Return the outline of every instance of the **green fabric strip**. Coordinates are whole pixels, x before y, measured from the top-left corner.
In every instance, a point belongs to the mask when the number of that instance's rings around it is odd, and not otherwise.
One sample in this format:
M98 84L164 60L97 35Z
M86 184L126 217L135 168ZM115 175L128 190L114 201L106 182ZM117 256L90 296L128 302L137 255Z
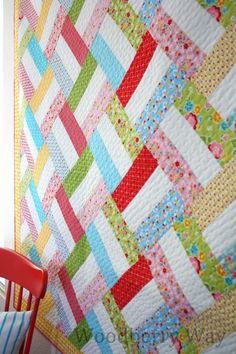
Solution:
M69 276L71 280L81 266L85 261L89 255L91 251L86 235L83 235L81 239L77 242L72 252L65 262L65 266Z
M82 154L79 159L66 177L63 183L63 186L66 194L69 199L80 184L86 175L93 161L93 156L88 146L87 146L84 150Z
M78 18L85 1L86 0L74 0L72 6L69 11L68 16L73 24L75 24Z
M175 337L182 347L181 353L186 354L196 354L198 353L197 349L194 344L192 340L192 338L190 338L188 330L184 327L181 327L178 331L177 337Z
M137 50L140 44L141 44L142 38L147 29L144 24L141 20L139 16L137 15L132 7L128 2L124 1L117 0L113 0L109 9L109 13L113 19L123 32L129 41L132 46Z
M22 58L26 49L27 48L33 34L32 30L31 30L30 26L29 26L23 36L21 42L19 46L19 57Z
M110 224L111 227L115 235L123 250L129 264L132 265L138 261L139 251L138 243L131 231L128 228L125 221L119 211L111 196L106 202L103 207L103 211Z
M131 329L130 329L117 305L113 296L110 291L104 296L103 300L103 304L112 322L115 329L118 334L118 338L124 348L126 353L141 353L137 346L137 344L134 339L132 335Z
M206 100L204 96L198 92L195 85L190 81L183 91L181 97L175 101L175 106L184 117L193 125L196 132L208 147L208 148L219 162L222 167L232 158L236 151L236 137L234 132L230 125L232 123L223 119Z
M31 177L31 172L28 168L25 172L25 173L21 181L20 188L20 197L21 199L25 196L26 192L28 189L31 179L32 175Z
M196 222L193 218L189 218L185 216L183 222L178 222L173 226L180 240L195 269L200 277L202 281L211 293L224 293L228 289L232 289L232 286L227 284L227 273L218 262L208 244L205 240Z
M89 52L86 58L80 73L73 87L69 97L68 99L68 103L72 111L74 113L89 83L97 66L97 64L90 52Z
M114 126L124 146L132 161L134 161L141 151L143 147L143 145L131 123L124 109L117 96L115 95L112 100L109 106L107 107L106 111L111 122Z
M76 327L73 331L69 336L68 338L73 345L80 350L92 337L92 333L85 318L83 318Z
M31 249L34 245L32 238L32 235L30 234L28 234L24 240L21 246L21 253L25 255L28 255Z
M211 9L214 5L214 12L218 11L218 12L220 16L219 22L226 28L229 24L235 21L236 7L236 1L234 0L227 0L221 1L222 4L220 5L220 1L217 2L215 1L197 0L202 7L207 10L211 11Z

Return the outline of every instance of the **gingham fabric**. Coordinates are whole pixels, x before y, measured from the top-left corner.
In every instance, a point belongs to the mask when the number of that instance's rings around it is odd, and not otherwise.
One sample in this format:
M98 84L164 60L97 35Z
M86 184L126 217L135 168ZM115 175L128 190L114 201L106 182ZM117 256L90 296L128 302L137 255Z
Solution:
M16 73L15 77L16 109L16 249L49 270L49 284L47 294L40 307L37 326L63 353L182 353L234 353L236 334L235 312L236 308L236 138L235 134L236 110L236 2L232 0L23 0L16 4L15 32L16 36Z

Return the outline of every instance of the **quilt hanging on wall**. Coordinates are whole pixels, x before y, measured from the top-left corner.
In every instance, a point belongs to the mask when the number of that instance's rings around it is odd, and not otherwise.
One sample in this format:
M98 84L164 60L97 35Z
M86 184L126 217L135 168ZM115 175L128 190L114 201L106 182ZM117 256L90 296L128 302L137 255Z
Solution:
M236 308L236 132L236 2L232 0L24 0L15 2L15 73L16 249L40 265L48 269L49 279L47 294L41 305L37 323L38 329L63 353L162 353L234 353L236 336L235 312Z

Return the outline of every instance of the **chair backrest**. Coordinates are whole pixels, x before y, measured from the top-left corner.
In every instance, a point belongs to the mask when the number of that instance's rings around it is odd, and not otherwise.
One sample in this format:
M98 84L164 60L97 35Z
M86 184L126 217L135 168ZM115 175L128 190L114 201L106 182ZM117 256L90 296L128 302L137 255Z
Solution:
M40 300L44 297L46 291L48 278L47 270L40 267L27 258L16 252L10 249L4 248L0 248L0 277L4 278L8 280L8 284L5 305L5 311L9 311L12 283L19 285L20 287L16 308L17 311L21 311L23 290L24 289L29 290L29 297L28 295L26 310L31 310L32 298L34 298L34 302L32 310L32 315L28 332L26 339L22 345L20 353L29 354L34 328L38 310Z

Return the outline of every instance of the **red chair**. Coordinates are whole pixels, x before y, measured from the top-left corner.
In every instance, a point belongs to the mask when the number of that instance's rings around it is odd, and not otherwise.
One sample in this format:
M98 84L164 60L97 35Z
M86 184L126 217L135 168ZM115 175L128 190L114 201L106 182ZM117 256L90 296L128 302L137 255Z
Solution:
M22 311L22 300L23 288L29 291L26 308L27 311L32 310L32 314L29 328L27 336L21 347L20 354L28 354L30 351L34 328L40 301L45 295L48 279L48 275L47 270L43 269L24 256L10 249L4 248L0 248L0 277L5 278L8 282L7 292L5 304L5 311L9 311L12 283L18 284L20 288L16 307L16 311ZM35 300L31 310L32 300L33 296Z

